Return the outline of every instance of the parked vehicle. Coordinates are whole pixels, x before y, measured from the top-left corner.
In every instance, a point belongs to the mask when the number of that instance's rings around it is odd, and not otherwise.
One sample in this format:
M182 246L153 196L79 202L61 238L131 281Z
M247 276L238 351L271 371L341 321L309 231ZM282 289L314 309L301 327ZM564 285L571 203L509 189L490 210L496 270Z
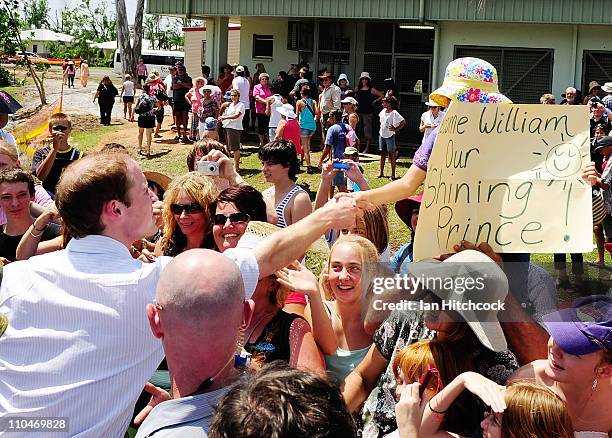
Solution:
M148 50L143 50L141 56L143 59L148 71L157 70L161 74L166 76L169 72L169 67L174 65L178 62L184 62L184 52L180 51ZM119 75L123 75L123 69L121 61L121 54L119 49L115 51L113 62L113 72Z

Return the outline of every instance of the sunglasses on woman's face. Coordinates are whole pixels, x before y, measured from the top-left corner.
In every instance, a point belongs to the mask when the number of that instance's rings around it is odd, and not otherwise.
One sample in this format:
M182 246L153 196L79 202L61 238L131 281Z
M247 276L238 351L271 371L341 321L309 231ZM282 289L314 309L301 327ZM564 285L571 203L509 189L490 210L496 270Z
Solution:
M213 217L213 223L216 225L223 225L229 220L232 224L248 222L250 220L250 216L246 213L238 212L227 215L221 214L215 214Z
M171 212L175 215L180 215L184 212L188 214L200 213L204 211L204 207L199 204L194 202L190 204L171 204L170 207Z
M55 125L57 126L53 126L52 129L54 131L60 132L64 132L68 130L69 128L67 126L61 125Z

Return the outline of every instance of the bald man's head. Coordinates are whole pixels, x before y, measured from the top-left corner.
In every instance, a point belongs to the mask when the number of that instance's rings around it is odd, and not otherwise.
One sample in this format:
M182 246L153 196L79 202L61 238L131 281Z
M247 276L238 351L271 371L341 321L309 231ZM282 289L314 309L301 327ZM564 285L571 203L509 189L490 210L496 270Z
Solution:
M244 289L241 272L232 260L215 251L200 249L193 249L182 253L173 259L161 274L156 296L157 303L162 307L161 315L166 325L197 329L206 327L213 330L218 326L228 329L239 326L243 316Z

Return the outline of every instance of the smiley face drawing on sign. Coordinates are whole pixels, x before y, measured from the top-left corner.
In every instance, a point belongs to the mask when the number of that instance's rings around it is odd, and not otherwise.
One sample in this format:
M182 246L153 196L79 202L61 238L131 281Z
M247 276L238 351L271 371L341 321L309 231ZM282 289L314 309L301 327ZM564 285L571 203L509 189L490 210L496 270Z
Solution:
M579 148L575 144L569 143L560 143L550 149L547 155L545 163L546 171L551 175L557 178L567 178L578 174L582 168L582 158Z

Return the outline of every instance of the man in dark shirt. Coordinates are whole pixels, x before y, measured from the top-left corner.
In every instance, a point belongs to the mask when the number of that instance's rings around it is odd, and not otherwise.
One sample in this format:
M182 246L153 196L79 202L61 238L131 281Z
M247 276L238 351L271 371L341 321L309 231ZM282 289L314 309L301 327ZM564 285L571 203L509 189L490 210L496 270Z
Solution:
M188 141L188 123L189 111L191 107L190 103L185 98L186 95L193 86L192 83L192 78L187 74L185 66L181 64L177 66L177 75L172 79L173 101L173 114L176 120L175 120L177 131L177 140L187 143ZM183 132L183 136L181 138L181 132Z
M72 147L68 144L68 140L71 130L71 118L67 115L62 113L58 113L51 116L49 120L49 133L52 140L52 145L43 147L35 152L32 161L32 172L36 177L42 181L44 187L52 198L55 196L55 190L61 174L64 168L73 161L80 159L84 154L80 151Z

